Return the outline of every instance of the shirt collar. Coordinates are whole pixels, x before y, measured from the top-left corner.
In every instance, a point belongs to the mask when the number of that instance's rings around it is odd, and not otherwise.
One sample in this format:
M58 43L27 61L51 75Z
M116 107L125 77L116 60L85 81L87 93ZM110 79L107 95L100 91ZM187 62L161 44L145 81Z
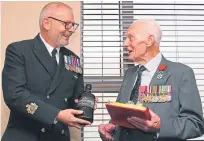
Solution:
M40 33L40 37L42 41L46 47L50 55L51 56L52 56L52 52L54 48L55 47L53 47L46 42L41 35ZM59 52L60 48L56 48L57 50L57 54L59 54Z
M158 68L159 65L161 61L162 57L161 53L159 52L157 55L144 65L147 70L147 71L151 72L155 70L157 68ZM137 63L134 65L139 65Z

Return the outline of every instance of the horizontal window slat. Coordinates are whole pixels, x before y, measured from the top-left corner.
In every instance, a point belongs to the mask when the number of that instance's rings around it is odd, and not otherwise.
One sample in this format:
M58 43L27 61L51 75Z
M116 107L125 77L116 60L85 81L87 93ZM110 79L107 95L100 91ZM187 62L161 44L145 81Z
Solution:
M202 3L191 3L193 2L185 3L161 3L163 2L155 3L147 3L143 2L145 3L140 3L136 2L128 4L129 3L106 3L104 2L96 3L90 2L92 3L83 3L84 6L89 5L93 5L91 6L98 5L110 5L108 6L112 5L116 6L114 5L144 5L146 6L151 5L155 5L153 6L158 5L158 6L163 5L161 6L168 5L166 6L170 5L175 6L175 5L190 6L202 6L200 5L204 6L204 3L200 2Z
M194 14L190 13L192 14L188 13L190 14L173 14L175 13L169 14L164 14L166 13L160 14L162 13L158 14L142 14L136 13L138 14L119 14L121 15L136 16L140 16L138 15L143 16L153 16L151 15L156 16L204 16L204 14L198 14L200 13ZM82 14L84 17L89 15L94 16L103 15L104 16L108 16L106 15L111 16L118 16L118 14L112 14L114 13L110 14L103 14L105 13L99 14L92 13L90 14Z
M129 18L121 19L114 17L113 17L109 19L107 18L103 18L102 20L105 21L113 21L111 20L119 21L119 19L122 23L124 21L132 23L134 21L138 19L141 19L139 18L131 19ZM171 16L173 17L171 19L167 18L169 19L159 18L155 18L156 21L173 21L171 22L175 21L175 17ZM204 21L204 20L194 19L177 19L177 21L189 21L187 22L194 21L199 22ZM99 18L101 17L97 17L97 19L89 18L84 18L84 16L81 18L84 20L90 21L88 20L93 21L97 21L102 19ZM190 18L188 17L186 16L186 18Z
M200 7L200 9L196 8L197 9L193 8L132 8L128 9L126 8L122 8L123 11L130 11L134 10L134 11L138 10L145 11L145 10L152 11L158 10L159 11L164 11L168 10L179 11L177 10L182 11L195 11L200 12L198 11L203 11L203 9L202 9L203 7ZM82 8L83 11L90 11L95 10L93 11L97 10L95 11L100 11L113 10L111 11L120 10L117 8L100 8L102 9L98 8L99 9L93 8Z
M195 45L194 46L179 46L178 50L179 49L184 48L190 48L194 47L193 48L197 47L197 49L189 51L191 52L195 52L196 54L197 50L202 50L203 48L203 46L199 46ZM87 48L90 47L95 48L100 47L107 48L112 47L110 48L114 47L118 48L116 47L124 47L122 46L99 46L91 44L88 45L90 46L87 45L82 47L84 48L88 47ZM159 49L165 48L169 48L167 47L172 48L176 48L176 46L164 45L159 47L161 48ZM188 53L188 51L186 52L185 50L181 53L185 53L185 52Z

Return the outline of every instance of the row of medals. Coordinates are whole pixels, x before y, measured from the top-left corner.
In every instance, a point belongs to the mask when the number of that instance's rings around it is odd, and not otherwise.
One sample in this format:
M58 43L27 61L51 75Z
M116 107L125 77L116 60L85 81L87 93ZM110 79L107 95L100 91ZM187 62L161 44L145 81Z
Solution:
M77 58L73 56L64 56L65 64L65 66L67 70L74 71L78 73L82 74L82 70L80 64L80 59Z

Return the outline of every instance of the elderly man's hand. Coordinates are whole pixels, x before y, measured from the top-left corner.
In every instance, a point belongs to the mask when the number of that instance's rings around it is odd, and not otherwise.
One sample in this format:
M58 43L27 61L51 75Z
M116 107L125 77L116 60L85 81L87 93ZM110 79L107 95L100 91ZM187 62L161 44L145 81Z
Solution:
M103 124L99 125L98 129L100 136L103 141L113 141L113 137L112 137L111 133L115 131L116 126L110 123L108 124Z
M146 120L136 117L132 117L127 119L129 123L136 127L137 128L142 130L146 132L159 132L160 128L160 123L161 125L160 118L157 114L150 110L151 120Z

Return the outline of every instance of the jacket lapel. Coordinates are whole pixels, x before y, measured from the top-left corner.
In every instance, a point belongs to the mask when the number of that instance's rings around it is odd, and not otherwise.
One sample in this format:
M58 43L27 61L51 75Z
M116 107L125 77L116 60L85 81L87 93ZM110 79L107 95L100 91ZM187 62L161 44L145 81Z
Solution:
M167 66L167 68L163 71L163 75L162 78L159 79L158 76L160 73L161 72L157 69L155 73L152 78L151 83L150 81L150 86L157 85L162 85L166 84L167 81L170 75L170 72L168 71L168 67L167 63L168 63L166 59L162 56L162 59L159 65L164 64L166 64Z
M57 70L57 71L51 84L48 90L47 95L48 95L56 89L64 75L65 70L63 56L61 52L59 52L59 64Z
M46 70L49 74L51 78L52 77L54 72L53 71L53 63L51 63L52 61L50 55L41 39L40 40L40 36L38 34L34 39L34 43L33 52L34 54Z
M160 73L161 72L157 69L155 73L152 78L151 83L150 81L150 86L154 86L165 85L169 78L171 74L168 70L168 61L162 56L162 59L159 65L164 64L166 64L167 66L167 68L163 71L162 75L164 75L160 78L158 78L158 76ZM152 108L156 106L154 105L158 103L145 103L147 104L143 104L146 106L150 108Z
M64 63L63 56L61 52L59 52L59 63L56 74L53 67L54 67L52 59L50 56L49 51L48 53L47 49L44 44L40 38L39 33L34 39L34 43L33 52L37 58L43 66L53 80L50 85L49 90L48 88L47 95L49 95L52 91L56 90L55 89L58 85L63 76L65 70L64 67ZM54 79L53 77L54 75Z

